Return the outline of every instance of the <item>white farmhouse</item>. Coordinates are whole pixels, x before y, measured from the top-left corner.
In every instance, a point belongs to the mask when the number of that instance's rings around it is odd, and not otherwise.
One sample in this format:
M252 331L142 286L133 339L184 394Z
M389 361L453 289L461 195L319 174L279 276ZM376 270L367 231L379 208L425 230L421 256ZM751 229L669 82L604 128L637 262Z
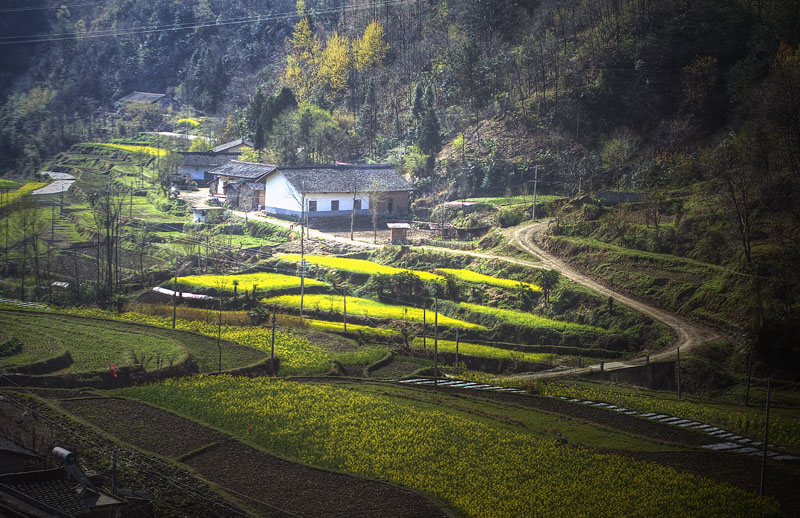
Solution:
M212 191L217 194L224 194L228 203L245 210L262 209L267 213L298 219L303 215L303 206L308 213L309 219L318 220L326 218L350 216L354 209L357 216L371 214L370 204L375 203L379 216L403 216L409 213L409 194L413 187L390 165L356 165L352 164L289 166L281 166L234 161L211 171L217 180L212 184Z

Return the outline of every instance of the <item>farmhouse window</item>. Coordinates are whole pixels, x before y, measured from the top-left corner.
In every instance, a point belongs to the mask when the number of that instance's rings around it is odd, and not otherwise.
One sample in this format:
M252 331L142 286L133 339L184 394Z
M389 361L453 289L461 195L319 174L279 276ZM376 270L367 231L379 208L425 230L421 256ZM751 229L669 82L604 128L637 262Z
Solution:
M339 200L332 200L331 202L331 206L330 210L333 211L338 211L339 209Z
M388 205L387 212L393 212L393 199L389 198L391 199L388 199Z
M361 201L360 199L356 199L355 201L354 199L354 210L361 210Z
M313 200L310 200L308 203L308 208L309 212L316 212L317 210L317 201Z

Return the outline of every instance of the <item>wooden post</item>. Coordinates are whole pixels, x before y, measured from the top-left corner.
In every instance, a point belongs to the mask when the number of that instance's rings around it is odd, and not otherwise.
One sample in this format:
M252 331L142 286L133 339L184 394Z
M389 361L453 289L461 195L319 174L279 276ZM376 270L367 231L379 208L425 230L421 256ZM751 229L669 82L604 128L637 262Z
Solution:
M346 286L343 286L343 320L344 332L347 332L347 318L346 297Z
M677 350L676 376L677 389L677 393L678 399L681 399L680 373L680 347L678 347Z
M222 298L220 295L219 302L218 325L218 337L217 341L219 357L218 358L218 373L221 373L221 359L222 355L221 344L221 319L222 309L221 302Z
M422 331L423 343L423 349L426 350L426 309L423 301L423 327Z
M749 401L750 387L751 383L752 365L753 350L754 348L752 344L751 345L749 353L748 366L748 373L746 389L745 402L744 404L747 408Z
M275 375L274 352L275 337L276 323L276 306L273 305L272 310L273 310L272 321L272 332L271 343L270 370L270 374L274 376Z
M301 260L301 288L300 311L300 317L302 321L303 315L304 291L304 283L306 268L306 262L303 257Z
M178 286L177 282L178 270L178 258L176 255L175 262L175 275L174 279L173 302L172 326L172 330L176 328L176 309Z
M459 345L459 334L460 328L456 328L456 344L455 361L456 367L458 370L458 365Z
M536 210L537 196L538 176L538 172L539 168L538 163L535 167L534 191L533 201L532 214L532 221L535 222L536 220Z
M769 419L771 388L771 378L768 378L767 383L767 395L765 415L764 431L762 449L762 455L761 472L759 490L759 495L760 497L764 496L765 474L768 441Z
M435 300L435 310L434 333L434 389L436 389L438 384L438 365L437 361L438 347L438 296Z

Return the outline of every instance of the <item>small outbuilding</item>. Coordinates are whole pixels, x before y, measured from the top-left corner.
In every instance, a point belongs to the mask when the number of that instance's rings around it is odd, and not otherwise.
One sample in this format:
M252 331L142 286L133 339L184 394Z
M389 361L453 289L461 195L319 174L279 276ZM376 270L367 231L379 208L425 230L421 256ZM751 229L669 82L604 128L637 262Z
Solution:
M408 237L408 232L411 228L410 224L406 222L388 222L387 226L391 231L391 244L406 244Z

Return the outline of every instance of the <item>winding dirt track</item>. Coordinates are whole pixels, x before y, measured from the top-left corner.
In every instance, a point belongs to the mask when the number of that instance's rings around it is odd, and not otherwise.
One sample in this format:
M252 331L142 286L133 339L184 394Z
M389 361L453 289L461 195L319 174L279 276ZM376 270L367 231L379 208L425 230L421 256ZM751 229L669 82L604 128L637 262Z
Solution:
M665 324L672 329L677 339L669 349L649 356L651 360L656 361L675 358L678 346L683 351L688 351L701 344L720 336L717 332L707 327L691 322L686 318L642 302L605 286L588 276L578 271L562 260L536 244L537 237L546 229L546 222L533 224L505 229L506 236L519 248L540 258L538 262L490 254L435 247L413 247L419 249L504 261L534 268L545 268L557 270L565 277L605 296L612 296L615 301ZM520 375L519 378L543 378L596 372L600 370L600 365ZM384 245L357 240L353 241L330 234L312 230L311 238L331 240L346 244L371 248L378 248ZM604 363L603 370L616 370L644 364L646 359L642 357L626 361ZM288 227L288 222L267 217L248 215L252 219L266 221ZM243 218L244 213L234 213Z
M605 296L611 296L617 302L644 314L669 326L677 336L677 340L670 349L650 356L652 361L674 358L678 347L686 351L719 336L714 330L691 322L685 318L636 300L628 296L613 290L599 283L590 277L581 273L559 258L546 251L536 243L537 237L546 227L546 223L537 223L532 225L510 228L506 234L520 248L541 258L537 266L557 270L565 277L577 283L587 287ZM614 370L644 364L644 357L629 361L608 363L603 367L607 370ZM598 365L587 368L566 370L556 373L542 373L538 375L528 375L525 377L545 377L554 375L575 374L600 370Z

